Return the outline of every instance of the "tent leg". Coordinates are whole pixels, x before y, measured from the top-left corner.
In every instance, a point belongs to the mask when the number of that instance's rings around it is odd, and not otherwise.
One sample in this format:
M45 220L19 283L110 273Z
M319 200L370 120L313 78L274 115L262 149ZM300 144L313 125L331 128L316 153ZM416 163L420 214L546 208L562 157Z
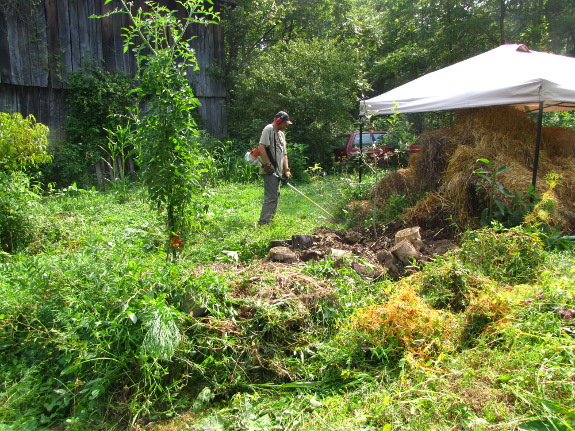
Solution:
M363 116L360 116L359 130L360 136L359 142L360 154L360 161L358 173L358 182L360 183L362 182L363 160Z
M535 190L537 180L538 168L540 151L541 147L542 133L543 106L544 106L543 102L539 102L539 108L537 126L536 146L534 160L532 181L532 185Z

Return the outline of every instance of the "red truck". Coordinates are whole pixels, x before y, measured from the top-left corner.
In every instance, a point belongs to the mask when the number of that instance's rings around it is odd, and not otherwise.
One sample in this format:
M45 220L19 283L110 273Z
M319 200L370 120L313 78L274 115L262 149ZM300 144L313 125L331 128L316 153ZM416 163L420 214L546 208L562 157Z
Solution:
M369 162L379 164L377 165L393 164L407 159L410 154L420 151L420 147L416 145L407 146L401 143L393 134L383 131L368 131L362 133L362 151L363 155ZM334 153L336 162L345 164L349 163L358 162L360 158L360 132L354 132L338 136L335 141L335 146Z

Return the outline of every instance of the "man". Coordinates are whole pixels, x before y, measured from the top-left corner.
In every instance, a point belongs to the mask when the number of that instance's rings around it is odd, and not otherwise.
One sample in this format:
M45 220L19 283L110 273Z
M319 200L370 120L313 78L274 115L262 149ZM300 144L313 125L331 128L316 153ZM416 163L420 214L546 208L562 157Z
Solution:
M262 208L258 225L264 225L272 222L276 212L279 200L280 190L280 178L291 178L291 172L289 167L286 144L285 131L288 125L293 123L289 119L288 114L284 111L280 111L275 115L274 120L271 124L266 125L262 132L258 147L260 157L262 161L263 165L260 171L264 178L264 196Z

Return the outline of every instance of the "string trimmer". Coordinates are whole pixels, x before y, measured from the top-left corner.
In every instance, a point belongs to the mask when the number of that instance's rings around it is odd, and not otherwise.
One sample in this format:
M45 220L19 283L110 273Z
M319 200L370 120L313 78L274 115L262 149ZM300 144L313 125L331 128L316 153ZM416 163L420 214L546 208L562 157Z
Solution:
M276 178L280 179L281 183L286 185L288 186L293 190L298 193L320 209L328 215L334 220L336 220L336 218L330 213L316 202L299 190L294 186L285 178L280 177L276 172L273 172L273 174Z

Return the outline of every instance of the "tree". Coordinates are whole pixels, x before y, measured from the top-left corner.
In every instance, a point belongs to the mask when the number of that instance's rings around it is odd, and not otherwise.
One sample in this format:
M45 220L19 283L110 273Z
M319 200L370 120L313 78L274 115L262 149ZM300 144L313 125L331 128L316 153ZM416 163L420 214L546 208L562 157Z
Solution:
M354 122L353 112L357 114L359 85L359 72L355 50L350 47L333 40L312 39L287 42L268 48L259 58L257 62L247 65L234 76L234 85L230 91L233 102L230 108L230 128L232 133L245 139L258 139L264 125L270 122L276 112L283 109L287 110L294 124L288 131L290 143L298 143L304 146L303 152L311 164L316 163L329 164L331 157L330 142L336 134L349 131L349 125Z
M199 133L192 111L200 105L187 79L188 71L198 69L195 52L190 45L189 25L193 23L212 24L217 23L218 15L212 8L206 8L203 0L183 0L175 2L184 10L185 18L177 18L176 13L152 0L146 1L144 7L133 11L133 5L124 0L120 0L122 9L116 9L112 13L124 12L129 15L132 25L125 29L125 50L131 49L135 54L138 67L136 77L140 84L135 91L142 108L135 111L136 148L143 181L148 190L149 198L165 221L167 232L166 249L174 261L182 244L181 234L189 225L189 212L207 207L201 198L204 185L203 176L209 168L210 158L203 154L197 144Z
M288 132L293 154L294 143L298 143L310 163L330 164L331 155L329 145L335 134L349 131L356 119L358 104L363 83L359 51L361 43L351 37L361 28L352 12L352 1L317 0L311 8L308 0L259 1L245 0L228 13L224 21L226 40L226 66L222 70L229 89L229 131L233 138L247 141L258 139L262 128L279 109L287 109L295 124Z

